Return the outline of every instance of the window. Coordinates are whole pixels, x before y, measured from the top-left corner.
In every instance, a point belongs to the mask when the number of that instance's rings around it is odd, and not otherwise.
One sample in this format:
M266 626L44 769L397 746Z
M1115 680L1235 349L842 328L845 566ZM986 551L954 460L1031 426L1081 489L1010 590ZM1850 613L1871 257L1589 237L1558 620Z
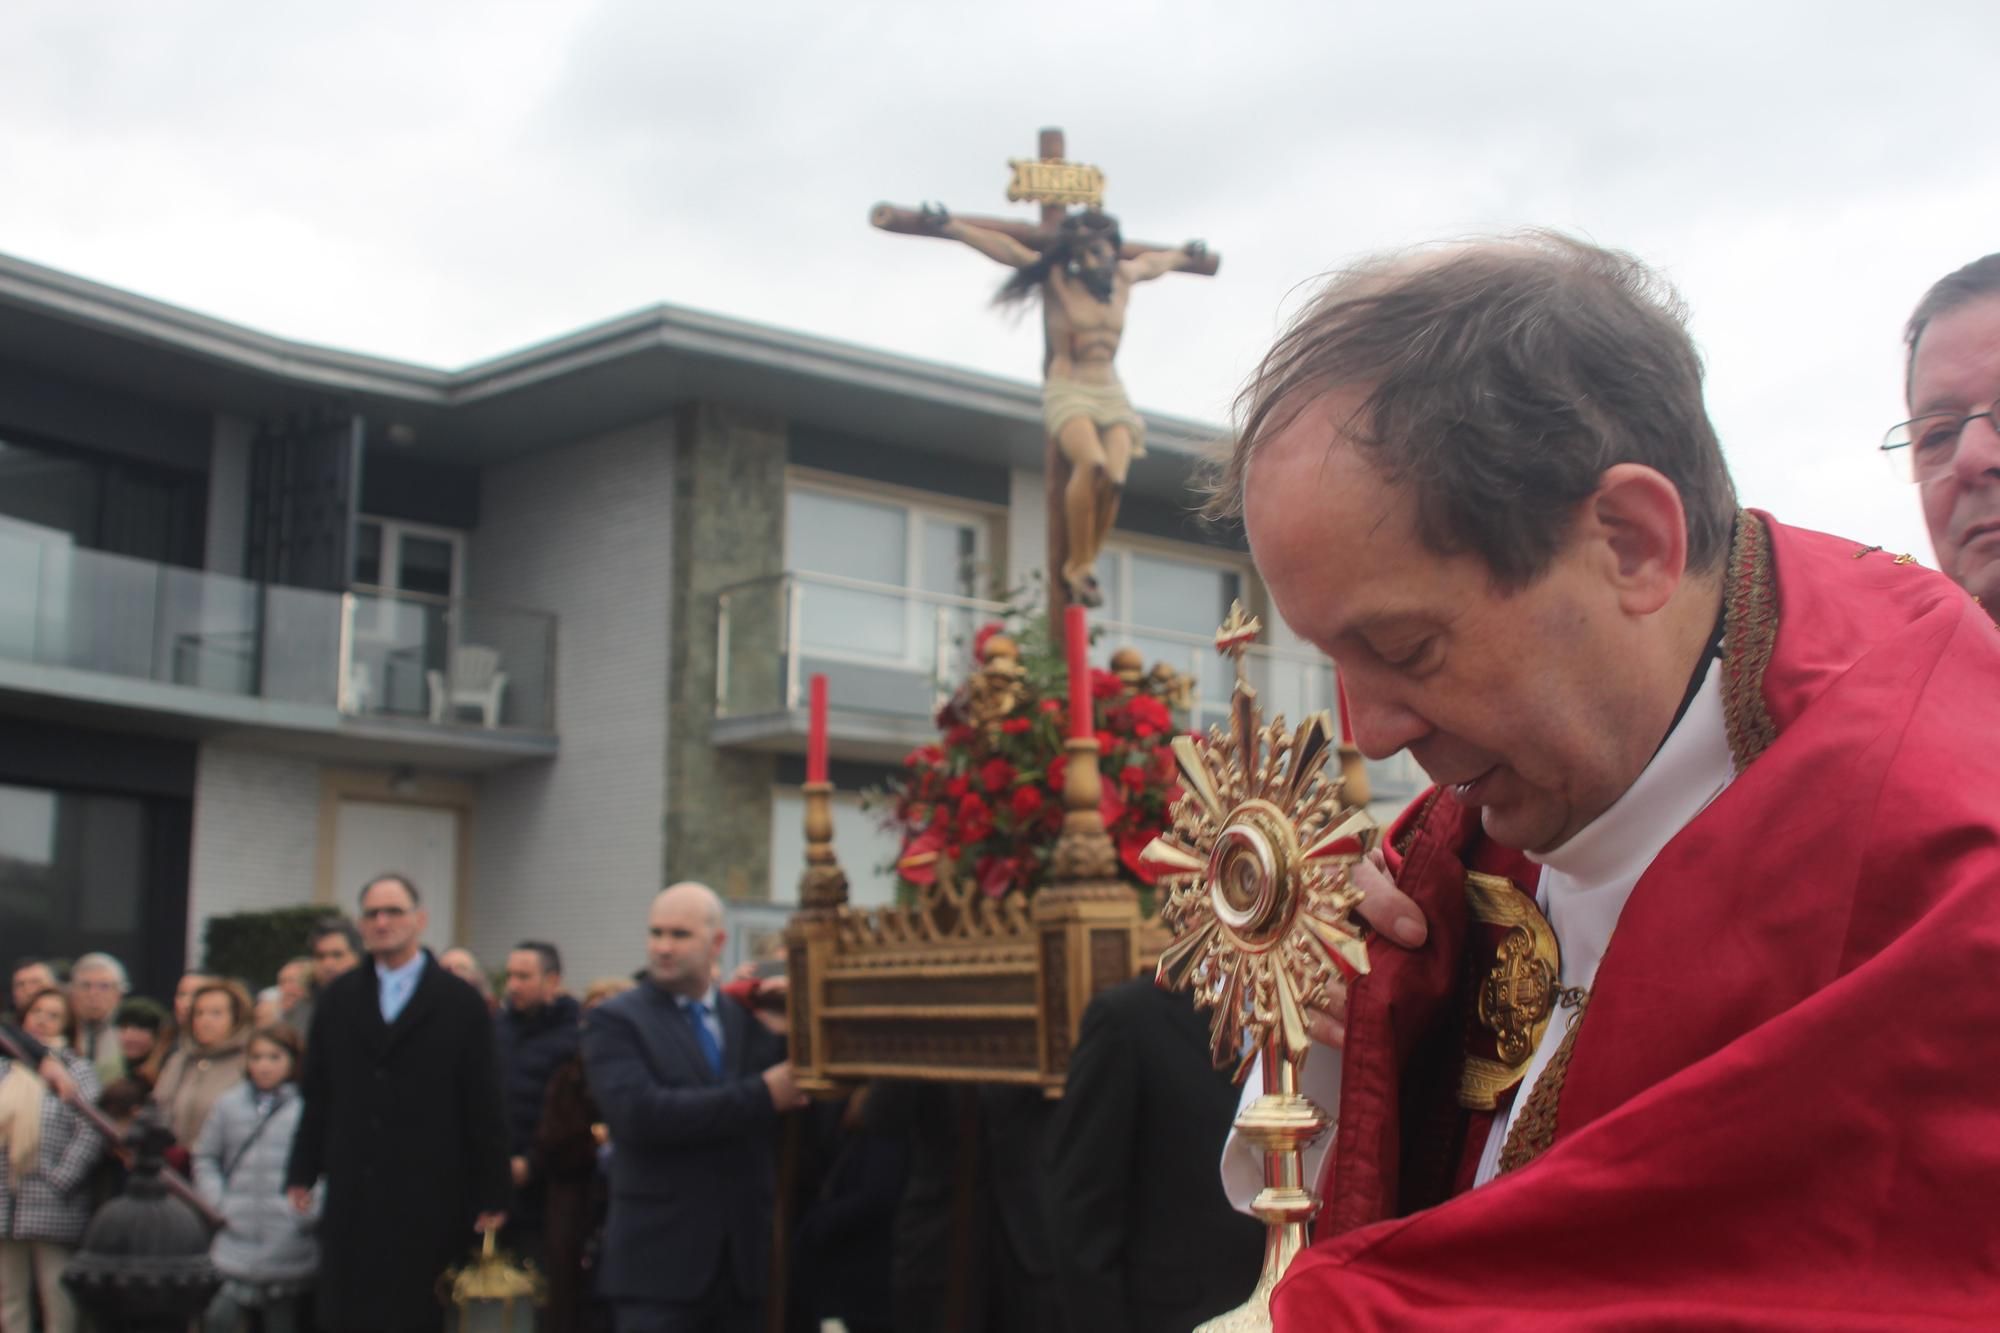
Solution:
M835 791L830 801L834 827L834 843L849 881L849 903L858 908L889 906L896 902L895 878L892 867L901 850L901 833L883 827L881 810L865 810L860 793ZM800 880L805 867L804 799L796 787L781 785L773 789L768 896L772 902L797 903Z
M179 962L186 865L184 832L177 848L178 872L161 841L175 817L185 829L185 806L159 800L28 785L0 784L0 938L6 939L8 956L71 958L92 950L107 951L127 962L139 984L155 983Z
M790 571L810 576L798 581L800 651L810 655L857 662L893 664L931 672L944 652L970 639L979 612L956 601L978 597L987 557L987 520L978 514L797 484L788 491L787 535Z
M465 534L459 531L375 518L363 518L356 524L352 578L357 590L350 662L347 672L347 696L353 711L427 715L426 672L445 670L452 620L450 602L463 595Z
M1150 663L1161 661L1198 677L1203 708L1226 706L1234 678L1216 667L1211 639L1234 601L1245 598L1246 576L1241 568L1213 560L1177 557L1134 548L1107 547L1100 556L1096 572L1106 600L1099 616L1124 627L1099 641L1104 656L1122 646L1136 647ZM1146 634L1148 630L1166 631L1157 635Z
M365 517L357 523L354 583L368 587L447 599L458 597L462 591L464 534L456 530L429 527Z
M203 475L144 464L79 448L0 436L0 515L68 534L79 547L169 564L199 567L202 561L207 482Z

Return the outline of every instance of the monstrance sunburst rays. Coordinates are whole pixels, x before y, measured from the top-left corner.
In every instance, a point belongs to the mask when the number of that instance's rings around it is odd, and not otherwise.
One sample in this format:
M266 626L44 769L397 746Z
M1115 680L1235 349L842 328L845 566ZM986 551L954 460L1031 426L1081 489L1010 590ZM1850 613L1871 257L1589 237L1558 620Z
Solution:
M1369 970L1361 929L1352 916L1361 894L1350 884L1349 869L1371 846L1375 827L1365 811L1343 806L1340 779L1324 771L1336 747L1331 718L1322 710L1289 731L1282 717L1260 726L1255 695L1243 669L1243 653L1262 627L1238 605L1216 635L1217 650L1235 661L1237 679L1228 731L1214 726L1205 740L1182 736L1172 745L1187 795L1174 808L1171 828L1147 847L1142 858L1159 873L1163 919L1177 937L1160 959L1158 977L1167 986L1189 990L1211 1014L1212 1051L1218 1066L1239 1059L1238 1078L1275 1035L1288 1061L1302 1061L1310 1042L1304 1013L1321 1002L1334 979Z

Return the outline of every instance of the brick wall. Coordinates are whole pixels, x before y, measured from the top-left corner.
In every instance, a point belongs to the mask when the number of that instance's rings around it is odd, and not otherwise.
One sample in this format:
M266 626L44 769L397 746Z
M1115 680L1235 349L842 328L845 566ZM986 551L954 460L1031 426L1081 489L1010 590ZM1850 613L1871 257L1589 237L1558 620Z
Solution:
M238 748L212 742L201 745L197 764L189 884L189 960L200 960L202 931L208 916L310 903L315 889L321 773L317 760Z
M662 420L486 469L482 476L480 523L467 552L468 595L472 600L552 611L559 617L555 689L561 752L556 760L499 770L484 777L474 828L468 943L483 962L497 968L509 946L523 938L547 938L564 951L566 976L577 989L599 975L632 972L644 959L644 910L662 880L674 436L671 422Z

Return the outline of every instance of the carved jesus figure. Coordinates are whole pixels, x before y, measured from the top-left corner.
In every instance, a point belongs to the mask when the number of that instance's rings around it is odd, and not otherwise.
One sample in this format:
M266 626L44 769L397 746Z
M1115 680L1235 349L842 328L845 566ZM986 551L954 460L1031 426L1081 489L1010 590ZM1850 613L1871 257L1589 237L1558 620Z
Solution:
M1059 575L1073 601L1095 608L1104 601L1093 572L1103 541L1112 528L1131 460L1144 453L1144 423L1129 401L1114 368L1132 286L1188 267L1206 254L1200 241L1121 260L1122 240L1116 219L1095 209L1071 213L1063 221L1055 241L1041 253L1007 235L952 218L942 208L926 207L922 215L936 234L957 240L1016 271L997 292L994 303L1007 307L1041 296L1045 328L1044 423L1072 470L1063 498L1068 556Z

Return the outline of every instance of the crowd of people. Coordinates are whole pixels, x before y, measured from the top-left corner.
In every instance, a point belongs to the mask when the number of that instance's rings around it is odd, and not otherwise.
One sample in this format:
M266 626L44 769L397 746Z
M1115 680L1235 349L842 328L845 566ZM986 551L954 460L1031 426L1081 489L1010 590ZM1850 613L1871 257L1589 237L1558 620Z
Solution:
M58 1278L92 1215L122 1180L121 1147L88 1123L76 1102L93 1102L123 1128L146 1111L173 1134L167 1157L222 1219L210 1254L222 1282L205 1320L209 1333L431 1329L442 1320L437 1281L484 1230L545 1276L544 1330L765 1329L775 1289L787 1333L815 1333L835 1318L850 1333L933 1330L968 1310L993 1310L992 1330L1051 1326L1061 1305L1056 1254L1073 1254L1078 1301L1123 1300L1103 1229L1106 1172L1123 1173L1133 1125L1154 1124L1153 1162L1177 1182L1219 1151L1234 1100L1226 1079L1207 1068L1196 1013L1183 996L1110 997L1087 1018L1076 1077L1096 1092L1147 1079L1188 1099L1170 1114L1137 1097L1091 1098L1056 1118L1038 1095L1015 1099L883 1083L831 1103L808 1103L785 1060L785 977L770 960L719 974L726 936L720 899L698 883L669 887L648 908L644 967L569 994L555 945L525 940L507 955L498 994L467 950L426 951L421 891L403 875L365 885L355 919L325 919L265 994L202 972L181 977L169 1008L132 994L122 965L105 955L17 963L0 1070L0 1333L68 1333L80 1318ZM1142 1300L1171 1303L1186 1288L1209 1314L1225 1307L1254 1276L1259 1229L1231 1213L1212 1180L1205 1191L1210 1230L1192 1230L1175 1270L1147 1275ZM1066 1191L1096 1234L1059 1236L1049 1206ZM975 1178L992 1203L964 1216L958 1198ZM786 1281L773 1286L774 1251L782 1249ZM1169 1199L1142 1209L1157 1224Z

